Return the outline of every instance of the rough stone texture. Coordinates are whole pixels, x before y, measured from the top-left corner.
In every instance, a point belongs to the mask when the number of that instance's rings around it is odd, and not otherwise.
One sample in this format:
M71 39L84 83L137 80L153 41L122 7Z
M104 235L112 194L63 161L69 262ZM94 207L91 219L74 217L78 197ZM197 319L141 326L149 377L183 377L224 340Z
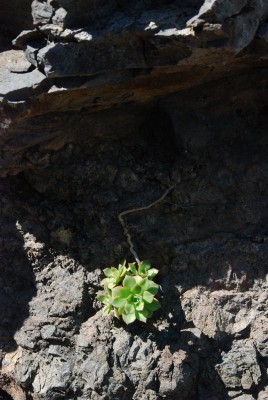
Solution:
M79 0L35 1L16 0L13 16L10 3L3 4L0 20L5 22L0 35L0 55L0 162L1 166L0 233L1 264L0 287L0 395L4 400L167 400L268 400L268 369L267 190L267 77L268 73L267 2L263 0L91 1ZM158 279L161 289L158 296L162 306L146 324L125 325L111 316L103 317L96 295L99 291L103 268L132 257L117 216L122 211L148 205L162 196L169 186L173 188L163 202L147 210L130 214L124 217L139 257L150 260L160 271Z
M227 290L212 291L206 292L205 291L195 288L185 292L182 296L182 305L187 321L193 321L194 325L199 328L202 333L209 337L219 340L225 337L232 336L236 336L248 328L254 321L258 313L257 308L266 304L266 300L263 303L257 304L253 308L251 293L237 293L237 291ZM229 274L233 273L230 269Z
M28 94L30 92L41 84L45 79L43 74L39 70L35 69L31 70L32 65L27 59L23 51L17 51L11 50L1 53L0 54L0 99L3 99L7 95L9 95L11 99L13 95L18 99L24 99Z
M261 377L261 371L258 365L257 358L257 354L254 345L251 340L241 340L234 343L231 349L227 353L223 353L222 357L223 359L222 363L216 366L218 370L222 380L227 388L234 389L241 388L245 390L249 390L252 389L252 386L256 386L260 383Z

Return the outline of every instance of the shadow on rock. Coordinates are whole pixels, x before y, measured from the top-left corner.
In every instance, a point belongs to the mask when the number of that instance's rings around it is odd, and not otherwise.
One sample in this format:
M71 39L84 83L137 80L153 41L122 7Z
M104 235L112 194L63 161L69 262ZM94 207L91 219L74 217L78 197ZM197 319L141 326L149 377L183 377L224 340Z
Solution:
M13 337L15 332L20 328L29 315L29 302L36 293L36 285L33 270L29 260L27 258L23 240L18 231L16 225L20 213L16 206L18 200L17 193L13 180L9 181L1 181L0 186L1 196L1 216L0 239L1 263L0 288L0 337L1 349L8 352L12 351L17 347ZM21 186L19 192L22 196L25 194L25 188Z

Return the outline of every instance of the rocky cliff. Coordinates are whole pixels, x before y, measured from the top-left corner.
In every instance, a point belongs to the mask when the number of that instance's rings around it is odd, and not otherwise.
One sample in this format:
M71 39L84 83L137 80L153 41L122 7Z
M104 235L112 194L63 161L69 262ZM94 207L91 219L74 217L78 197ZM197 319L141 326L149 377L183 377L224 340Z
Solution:
M268 392L267 177L267 144L268 4L266 0L113 0L109 1L62 0L0 1L0 132L1 198L0 351L0 398L6 400L159 400L163 399L190 400L268 400ZM160 308L146 324L136 322L127 326L112 316L104 317L95 295L101 290L102 269L123 260L134 261L118 217L122 211L150 206L168 190L168 195L152 207L126 215L124 219L139 257L150 261L160 271L158 279Z

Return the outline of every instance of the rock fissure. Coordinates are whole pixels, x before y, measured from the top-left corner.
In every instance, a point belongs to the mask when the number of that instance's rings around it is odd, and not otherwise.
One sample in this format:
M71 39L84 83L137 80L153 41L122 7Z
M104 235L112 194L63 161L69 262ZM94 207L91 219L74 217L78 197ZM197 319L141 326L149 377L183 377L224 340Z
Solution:
M147 210L162 202L171 191L173 190L174 186L169 187L162 196L148 205L147 206L139 207L123 211L123 212L119 213L118 217L119 221L123 228L124 234L126 236L128 244L129 244L130 250L135 259L139 265L140 261L136 252L134 249L134 246L128 229L123 219L123 216L127 215L134 212L138 212Z

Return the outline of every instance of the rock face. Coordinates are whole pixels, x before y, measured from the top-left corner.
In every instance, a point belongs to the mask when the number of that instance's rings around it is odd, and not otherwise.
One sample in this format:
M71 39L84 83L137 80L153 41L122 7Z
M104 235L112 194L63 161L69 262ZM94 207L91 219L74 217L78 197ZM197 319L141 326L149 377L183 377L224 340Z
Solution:
M146 400L176 399L185 400L268 400L268 381L267 186L267 149L268 3L264 0L91 1L79 0L36 0L32 2L17 0L15 5L5 3L1 9L0 56L0 129L1 201L0 348L0 398L19 400ZM123 259L134 260L117 216L120 212L149 205L162 196L169 187L170 193L155 206L123 217L140 259L148 259L160 271L158 281L161 288L158 298L162 306L145 325L137 322L127 326L112 316L104 317L97 299L103 268L117 264Z

